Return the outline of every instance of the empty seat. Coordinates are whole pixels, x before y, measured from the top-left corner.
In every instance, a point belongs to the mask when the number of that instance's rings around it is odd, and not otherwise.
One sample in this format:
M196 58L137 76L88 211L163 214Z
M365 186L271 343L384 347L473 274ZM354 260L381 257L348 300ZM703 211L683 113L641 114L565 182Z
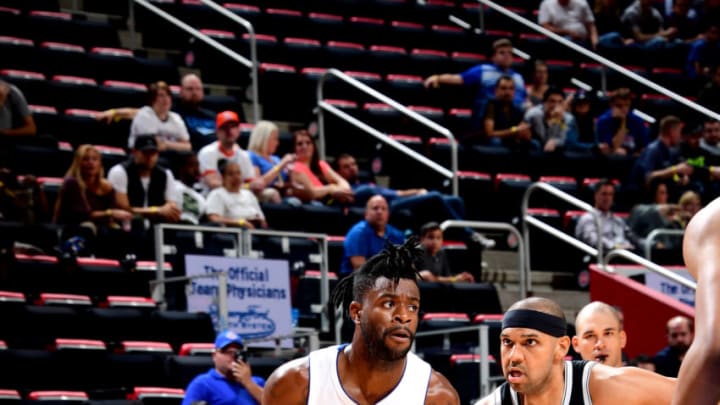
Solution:
M190 356L176 355L168 357L167 362L168 384L170 387L185 388L197 376L207 372L215 366L211 356ZM255 374L255 369L252 373Z
M122 341L120 343L119 350L124 353L141 352L145 352L162 353L169 354L173 353L173 350L169 343L165 342L151 341Z
M32 391L27 394L28 400L35 401L49 401L78 402L82 402L87 401L88 397L87 393L80 391Z
M62 350L95 350L102 351L107 349L107 348L104 342L100 340L86 339L76 339L56 338L54 344L53 349L57 351Z
M130 296L126 296L110 295L112 296L107 296L105 300L100 303L100 307L109 307L113 308L120 307L130 307L154 309L157 304L154 299L148 297Z
M133 400L141 400L144 405L177 405L181 404L185 394L183 389L179 388L157 387L134 387L132 391L128 394L127 398Z
M157 339L169 342L176 351L184 342L193 342L214 341L215 335L215 329L211 318L209 314L204 312L192 313L184 311L166 311L156 310L151 315L150 319L152 326L151 330Z
M460 402L465 404L470 403L480 397L480 375L481 357L477 354L454 354L450 357L451 371L448 378L457 390L460 397ZM489 377L493 376L496 377L502 375L493 355L488 360L490 364Z
M36 305L53 305L76 306L91 306L92 302L89 296L85 295L75 294L51 293L41 293L39 297L35 302Z
M213 353L215 351L215 347L214 343L183 343L180 348L178 352L180 356L208 355Z
M323 304L320 299L321 279L320 271L307 270L300 278L297 291L302 292L293 298L293 304L299 311L299 326L319 327L320 315L324 309ZM332 272L328 274L329 292L333 290L338 280L337 275Z

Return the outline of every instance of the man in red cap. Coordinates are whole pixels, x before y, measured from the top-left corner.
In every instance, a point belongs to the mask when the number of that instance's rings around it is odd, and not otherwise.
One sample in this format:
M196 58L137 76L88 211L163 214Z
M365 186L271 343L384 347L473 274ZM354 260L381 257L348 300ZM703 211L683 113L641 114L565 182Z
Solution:
M207 145L199 151L198 156L203 183L206 194L209 190L222 186L222 180L218 170L218 162L222 159L230 160L237 162L241 169L243 181L246 182L255 194L262 190L263 186L262 182L254 181L255 171L247 152L240 147L237 143L240 133L240 120L237 114L232 111L223 111L216 115L216 134L218 141Z

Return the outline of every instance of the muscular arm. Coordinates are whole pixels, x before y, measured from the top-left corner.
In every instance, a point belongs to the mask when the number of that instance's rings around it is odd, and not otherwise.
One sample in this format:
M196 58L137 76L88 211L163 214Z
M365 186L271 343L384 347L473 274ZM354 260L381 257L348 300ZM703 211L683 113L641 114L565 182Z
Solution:
M720 235L718 231L720 224L720 200L716 199L694 216L686 230L684 240L684 258L689 271L697 281L695 311L695 335L694 340L683 361L679 373L677 390L672 402L676 405L685 404L703 405L708 404L716 404L720 399L720 387L717 383L720 373L720 337L716 326L720 316L720 307L718 303L717 292L720 287L720 250L718 250Z
M428 387L425 404L428 405L459 405L460 403L459 397L456 391L446 378L440 373L433 370Z
M677 383L676 379L665 377L655 373L635 367L624 367L616 368L598 364L592 368L589 386L593 404L600 405L622 404L639 405L669 405Z
M286 405L306 405L309 393L309 379L308 358L304 357L289 362L282 365L272 373L267 381L263 391L262 400L262 404L267 405L281 404Z

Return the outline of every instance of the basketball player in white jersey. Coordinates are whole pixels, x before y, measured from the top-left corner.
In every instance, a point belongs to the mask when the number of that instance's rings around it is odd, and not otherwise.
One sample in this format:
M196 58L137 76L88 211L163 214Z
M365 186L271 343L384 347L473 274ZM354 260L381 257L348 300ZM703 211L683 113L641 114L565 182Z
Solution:
M501 354L503 373L507 381L490 394L475 404L484 405L617 405L666 405L670 403L676 384L676 380L636 367L612 367L592 361L564 361L570 345L570 339L567 335L564 314L559 305L550 299L533 297L514 303L505 314L501 333Z
M416 282L417 272L415 265L421 253L414 237L401 246L386 245L385 249L371 258L361 267L340 281L333 292L331 303L334 309L342 304L343 311L347 310L355 326L352 342L346 345L333 346L315 351L308 356L288 362L273 372L266 384L262 404L305 405L344 405L369 404L388 405L459 404L459 396L447 379L410 351L416 333L420 303L419 289Z
M698 283L695 298L695 334L694 339L682 362L678 376L678 387L672 403L676 405L692 404L696 405L717 404L720 399L720 334L717 323L720 318L720 305L718 293L720 286L720 199L715 199L694 216L686 228L683 244L684 259L688 270Z

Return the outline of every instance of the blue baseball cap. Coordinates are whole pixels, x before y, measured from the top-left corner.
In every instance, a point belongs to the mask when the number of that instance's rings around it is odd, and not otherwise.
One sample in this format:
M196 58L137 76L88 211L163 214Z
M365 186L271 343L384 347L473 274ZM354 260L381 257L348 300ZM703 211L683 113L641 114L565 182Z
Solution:
M230 330L226 330L218 335L215 341L215 349L221 350L227 347L228 345L233 344L240 345L238 346L243 347L243 341L241 337L235 332Z

